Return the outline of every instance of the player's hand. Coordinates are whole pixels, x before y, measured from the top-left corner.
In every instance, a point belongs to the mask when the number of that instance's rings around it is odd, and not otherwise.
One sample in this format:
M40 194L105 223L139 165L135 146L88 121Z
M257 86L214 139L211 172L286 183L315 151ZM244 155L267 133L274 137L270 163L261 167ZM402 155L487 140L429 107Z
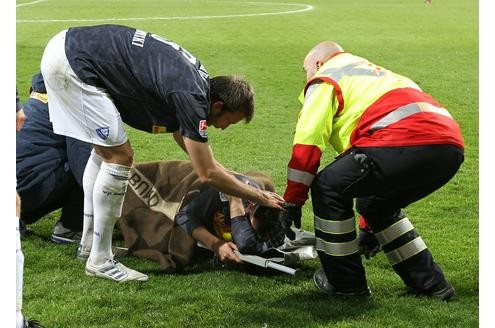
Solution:
M375 255L382 250L381 246L375 236L371 231L363 230L365 229L360 229L358 239L358 249L360 255L364 255L366 259L369 259Z
M237 250L237 246L232 242L228 242L222 241L222 243L217 244L214 250L217 255L219 260L222 262L231 262L240 263L241 261L239 257L235 254L234 250Z
M268 207L276 208L279 209L283 209L284 200L282 197L277 194L273 192L262 190L258 190L258 191L261 195L259 202L259 204Z
M284 228L284 232L287 237L291 240L295 240L295 232L291 228L292 223L294 223L294 226L299 229L301 228L302 207L301 205L285 203L284 208L286 209L282 213L282 220Z

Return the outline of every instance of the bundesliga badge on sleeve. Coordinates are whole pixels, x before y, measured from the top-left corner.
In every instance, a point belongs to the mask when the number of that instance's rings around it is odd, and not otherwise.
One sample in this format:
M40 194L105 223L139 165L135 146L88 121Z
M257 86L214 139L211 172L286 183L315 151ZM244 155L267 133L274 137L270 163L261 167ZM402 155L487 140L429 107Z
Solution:
M199 133L203 138L207 138L207 121L205 120L201 120L199 123Z

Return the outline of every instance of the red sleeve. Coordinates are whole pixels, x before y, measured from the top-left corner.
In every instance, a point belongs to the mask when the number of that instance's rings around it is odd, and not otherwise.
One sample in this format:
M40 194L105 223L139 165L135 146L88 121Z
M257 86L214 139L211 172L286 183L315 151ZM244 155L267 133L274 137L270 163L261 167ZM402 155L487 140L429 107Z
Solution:
M317 172L319 166L322 153L318 146L310 145L294 144L291 158L288 164L287 185L286 190L284 194L284 198L287 202L295 204L303 205L308 197L308 192L312 182Z

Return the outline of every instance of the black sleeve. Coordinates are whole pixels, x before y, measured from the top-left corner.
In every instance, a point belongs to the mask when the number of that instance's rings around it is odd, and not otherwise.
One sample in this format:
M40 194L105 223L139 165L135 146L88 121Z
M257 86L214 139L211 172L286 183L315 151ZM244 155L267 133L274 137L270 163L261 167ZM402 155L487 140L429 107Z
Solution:
M222 208L222 205L218 195L218 192L211 188L202 192L182 208L178 213L176 217L176 223L190 235L192 235L192 231L198 227L203 226L212 233L215 234L214 230L213 221L214 213Z
M179 128L181 135L198 142L208 142L207 131L207 123L206 119L209 108L208 100L203 96L198 94L192 94L184 92L175 92L170 95L168 100L176 109L176 113L180 128Z

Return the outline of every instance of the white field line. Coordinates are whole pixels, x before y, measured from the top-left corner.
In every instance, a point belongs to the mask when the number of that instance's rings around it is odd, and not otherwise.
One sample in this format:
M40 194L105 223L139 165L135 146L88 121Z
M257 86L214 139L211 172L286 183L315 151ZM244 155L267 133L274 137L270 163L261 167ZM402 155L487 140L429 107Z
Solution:
M16 7L19 7L31 5L46 1L47 0L36 0L38 1L34 1L26 3L16 4Z
M248 4L281 5L303 7L298 9L278 12L267 12L247 14L218 15L212 16L207 15L203 16L175 16L141 17L119 18L110 18L68 19L47 19L17 20L16 23L47 23L70 22L97 22L120 21L131 21L154 20L180 20L203 19L233 18L240 17L272 16L277 15L283 15L300 13L313 10L315 8L311 5L292 3L281 3L259 2L243 2ZM47 0L39 0L28 4L33 4L37 2L45 1ZM221 1L225 3L229 1Z

